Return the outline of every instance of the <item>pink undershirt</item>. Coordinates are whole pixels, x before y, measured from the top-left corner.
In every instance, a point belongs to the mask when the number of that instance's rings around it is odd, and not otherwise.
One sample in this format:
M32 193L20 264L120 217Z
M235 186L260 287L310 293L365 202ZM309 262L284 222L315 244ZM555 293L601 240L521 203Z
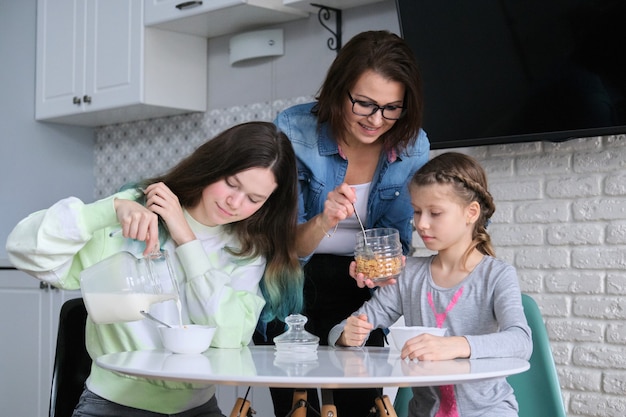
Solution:
M459 415L453 385L439 386L441 396L439 409L435 415L435 417L459 417ZM454 308L463 291L463 287L461 287L454 295L443 313L438 313L435 308L431 291L427 295L429 304L436 320L436 328L442 328L448 313Z

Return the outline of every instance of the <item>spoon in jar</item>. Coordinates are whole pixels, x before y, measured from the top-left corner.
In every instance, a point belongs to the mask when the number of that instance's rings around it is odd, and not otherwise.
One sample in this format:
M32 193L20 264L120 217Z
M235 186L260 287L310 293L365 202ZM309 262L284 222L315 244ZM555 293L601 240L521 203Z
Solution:
M170 328L174 327L158 319L149 313L145 311L141 310L140 313L141 314L145 317L153 321L163 325L169 328Z
M368 254L372 253L372 252L368 244L367 239L366 232L363 224L356 208L355 204L353 203L354 212L355 216L357 219L362 231L364 239L365 252L369 253Z

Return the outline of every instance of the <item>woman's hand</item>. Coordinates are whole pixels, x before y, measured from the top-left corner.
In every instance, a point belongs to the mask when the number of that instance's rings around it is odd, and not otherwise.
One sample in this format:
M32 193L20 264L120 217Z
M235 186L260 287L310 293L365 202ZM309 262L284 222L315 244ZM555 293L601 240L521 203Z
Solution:
M462 336L435 336L430 334L424 333L408 340L403 347L401 353L401 359L405 358L422 360L447 360L459 358L470 358L471 350L466 338Z
M324 204L324 209L321 215L321 227L326 231L330 230L336 226L341 221L352 215L354 212L353 202L355 201L356 197L355 191L346 183L342 183L328 194Z
M144 192L146 196L146 208L161 217L167 226L171 237L177 245L181 245L197 238L196 237L185 218L182 206L180 204L178 198L164 183L160 182L149 185Z
M361 314L362 315L348 317L346 324L340 337L337 342L337 345L344 346L361 346L364 344L373 328L373 325L367 321L367 315Z
M296 249L299 257L309 256L318 246L321 241L325 236L330 237L340 221L344 220L354 213L353 201L357 198L353 189L347 183L343 183L327 194L324 204L324 209L308 221L298 226L298 236L296 242Z

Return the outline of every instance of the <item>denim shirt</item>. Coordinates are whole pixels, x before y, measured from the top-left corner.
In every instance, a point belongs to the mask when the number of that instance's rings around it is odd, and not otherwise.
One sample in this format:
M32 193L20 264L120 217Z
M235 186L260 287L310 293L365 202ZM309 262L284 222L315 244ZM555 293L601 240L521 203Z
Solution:
M325 123L318 129L316 115L310 112L315 102L290 107L279 114L274 122L289 138L294 148L297 158L299 186L299 198L298 223L304 223L323 211L325 201L328 193L343 183L349 162L340 155L338 144L331 136L330 127ZM409 197L408 183L416 171L428 161L430 146L426 133L421 129L419 135L414 145L408 147L400 153L382 153L371 184L367 207L366 228L374 228L391 227L399 230L404 254L409 254L412 242L412 227L411 223L413 212ZM302 260L307 261L310 255Z

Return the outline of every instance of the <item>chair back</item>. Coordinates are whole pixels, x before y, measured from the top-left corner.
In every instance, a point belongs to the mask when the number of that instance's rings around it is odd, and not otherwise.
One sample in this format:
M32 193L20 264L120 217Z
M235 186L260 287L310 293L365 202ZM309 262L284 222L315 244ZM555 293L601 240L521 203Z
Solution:
M396 412L397 417L408 417L408 409L409 403L413 396L413 393L411 387L399 387L396 394L394 401L393 406Z
M530 369L522 373L510 376L506 379L514 390L516 398L519 404L519 417L566 417L559 381L544 321L538 306L532 297L522 293L522 302L527 322L532 331L533 351L530 360ZM393 404L398 417L408 417L408 404L413 395L410 387L400 387Z
M546 328L539 307L533 298L526 294L522 294L522 301L527 322L532 331L533 351L530 361L530 369L523 373L510 376L506 379L513 388L519 405L519 417L566 417L558 376L552 353Z
M58 332L50 398L49 417L71 417L74 409L84 388L84 384L89 374L92 361L86 350L85 341L85 326L87 314L82 297L66 301L63 305L60 312Z

